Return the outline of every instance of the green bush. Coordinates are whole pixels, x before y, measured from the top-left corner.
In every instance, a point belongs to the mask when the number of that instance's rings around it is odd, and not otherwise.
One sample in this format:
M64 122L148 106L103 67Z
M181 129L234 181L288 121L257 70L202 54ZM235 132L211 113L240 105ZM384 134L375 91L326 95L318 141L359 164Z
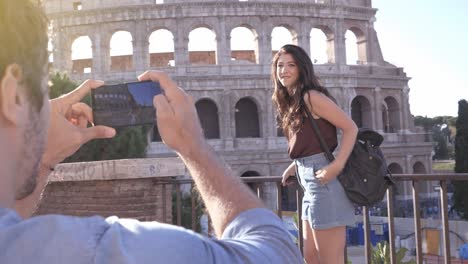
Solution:
M376 247L373 248L373 251L371 257L371 263L374 264L385 264L390 263L390 247L387 241L382 241L378 243L377 243ZM417 263L413 260L407 261L403 261L404 258L408 249L402 247L398 249L399 250L395 253L396 259L396 263L401 264L410 264Z
M190 194L181 194L181 226L188 229L192 229L192 204L191 200L193 195L197 200L195 203L195 232L201 232L201 226L200 219L202 215L204 210L204 206L202 201L195 187L194 189L193 187ZM174 190L172 194L172 222L177 225L177 199L176 190Z

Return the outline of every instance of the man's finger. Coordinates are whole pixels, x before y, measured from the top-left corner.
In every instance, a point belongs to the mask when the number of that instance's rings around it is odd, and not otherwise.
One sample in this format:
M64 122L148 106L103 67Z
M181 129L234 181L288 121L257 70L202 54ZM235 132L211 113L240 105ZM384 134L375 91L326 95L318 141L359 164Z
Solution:
M89 122L93 122L92 108L87 105L87 104L79 102L81 103L72 104L72 115L77 116L84 116Z
M67 94L60 97L65 103L70 104L74 104L79 102L87 95L88 95L91 90L99 87L103 85L104 83L103 81L97 80L86 80L79 86L74 90Z
M137 77L141 81L150 80L154 82L159 82L160 86L164 91L164 93L168 98L170 102L182 94L183 90L178 87L177 87L176 83L172 81L168 75L164 72L160 71L156 71L152 70L154 71L147 71Z
M105 126L96 126L92 127L86 128L81 129L82 137L82 143L80 144L83 144L93 139L106 138L111 138L115 136L116 132L113 128Z
M164 95L158 95L153 98L153 104L156 109L156 113L157 119L158 119L162 120L167 118L170 115L174 113L173 109L172 108Z

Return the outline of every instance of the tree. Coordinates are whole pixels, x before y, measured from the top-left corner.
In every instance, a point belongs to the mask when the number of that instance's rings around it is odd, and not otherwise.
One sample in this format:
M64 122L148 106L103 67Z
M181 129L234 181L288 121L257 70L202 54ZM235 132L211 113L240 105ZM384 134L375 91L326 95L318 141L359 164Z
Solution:
M92 161L116 159L135 158L141 158L145 157L148 143L147 135L150 129L148 126L136 126L135 127L123 128L117 128L117 135L111 139L105 139L93 140L85 144L73 155L67 158L64 162L75 162ZM76 88L77 84L72 81L65 73L56 72L51 74L50 79L51 84L49 92L50 98L55 98L61 95L69 92ZM90 95L81 100L89 105L90 103Z
M415 125L418 126L423 127L426 133L426 140L429 140L429 131L432 135L433 146L434 152L434 159L453 159L454 157L453 139L452 135L456 133L455 124L458 117L444 116L439 116L432 118L425 117L419 116L415 116L414 121Z
M468 102L465 100L459 100L458 118L456 124L457 131L455 139L455 173L468 173ZM454 208L459 214L462 218L468 220L468 181L453 181L454 187Z
M77 84L70 80L66 73L55 72L50 75L50 82L51 86L49 88L49 95L51 99L58 97L71 91L77 87Z
M425 132L429 132L430 129L434 126L435 122L433 118L429 118L426 116L427 117L420 116L416 116L414 119L414 123L416 126L420 126L424 128Z

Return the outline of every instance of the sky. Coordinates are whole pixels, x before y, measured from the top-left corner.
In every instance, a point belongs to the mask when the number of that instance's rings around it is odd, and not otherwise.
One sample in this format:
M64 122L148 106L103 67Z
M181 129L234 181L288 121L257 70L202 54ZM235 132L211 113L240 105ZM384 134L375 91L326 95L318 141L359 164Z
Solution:
M372 0L373 7L379 9L376 15L376 20L374 24L379 40L383 55L385 60L399 67L404 67L407 76L411 77L409 84L410 92L409 96L411 114L430 117L446 115L453 116L458 116L458 101L462 99L468 100L468 0Z

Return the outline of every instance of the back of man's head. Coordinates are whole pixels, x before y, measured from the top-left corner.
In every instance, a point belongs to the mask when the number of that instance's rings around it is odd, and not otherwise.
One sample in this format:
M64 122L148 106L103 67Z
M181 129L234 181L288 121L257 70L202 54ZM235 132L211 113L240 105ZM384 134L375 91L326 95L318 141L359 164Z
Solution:
M27 89L26 94L35 110L37 111L42 107L43 101L43 96L41 90L41 86L47 70L48 57L47 46L48 42L47 31L47 21L41 9L37 3L39 1L25 0L0 0L0 80L4 77L6 69L8 65L16 64L22 69L22 85Z

